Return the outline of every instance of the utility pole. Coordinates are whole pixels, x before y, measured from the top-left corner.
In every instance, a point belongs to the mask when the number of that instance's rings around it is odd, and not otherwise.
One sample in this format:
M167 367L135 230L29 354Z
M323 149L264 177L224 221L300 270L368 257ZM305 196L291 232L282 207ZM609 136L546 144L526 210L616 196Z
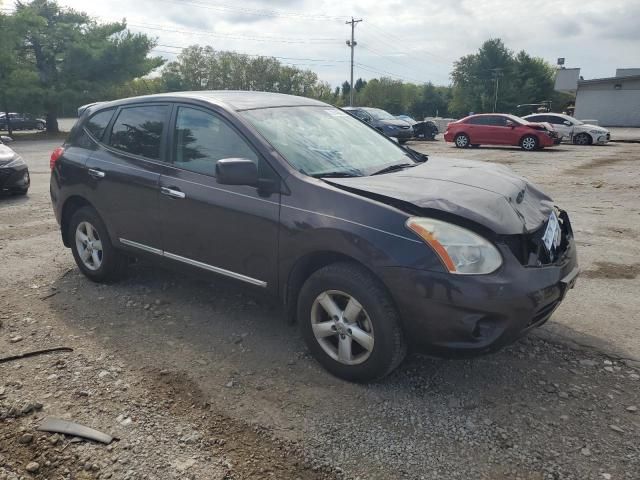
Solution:
M354 49L357 44L355 40L355 27L357 23L362 22L362 18L357 20L352 17L350 21L346 21L345 24L351 24L351 40L347 40L346 43L350 48L351 50L350 75L350 81L349 104L351 106L353 106L354 80L353 82L354 58Z
M495 114L497 107L498 94L499 84L499 79L502 75L503 73L502 72L503 68L494 68L490 70L494 73L493 74L495 82L495 87L494 104L493 111Z

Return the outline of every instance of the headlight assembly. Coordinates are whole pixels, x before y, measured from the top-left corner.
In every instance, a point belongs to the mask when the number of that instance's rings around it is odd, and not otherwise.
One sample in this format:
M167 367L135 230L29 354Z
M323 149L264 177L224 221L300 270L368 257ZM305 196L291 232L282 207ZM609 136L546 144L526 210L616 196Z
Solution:
M406 226L415 233L434 250L448 271L455 274L488 274L498 269L502 263L502 256L493 244L479 235L467 229L439 220L421 217L411 217L406 221Z

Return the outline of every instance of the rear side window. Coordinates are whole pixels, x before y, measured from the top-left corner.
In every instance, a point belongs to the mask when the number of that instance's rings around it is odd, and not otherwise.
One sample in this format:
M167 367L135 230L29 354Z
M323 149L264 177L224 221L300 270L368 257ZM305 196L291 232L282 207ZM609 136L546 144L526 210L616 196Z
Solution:
M133 107L122 109L112 127L109 143L112 147L125 152L145 157L154 160L160 159L160 150L163 130L166 122L169 107L165 105L150 105Z
M107 110L101 111L93 115L86 123L85 127L93 137L97 140L101 140L108 125L114 113L114 109L109 109Z
M218 160L226 158L243 158L252 160L258 164L258 156L241 136L223 120L215 114L196 109L185 107L179 107L176 119L174 149L174 164L178 167L195 172L215 176L215 165Z
M466 123L470 124L479 125L486 125L488 124L487 117L475 117L468 119Z

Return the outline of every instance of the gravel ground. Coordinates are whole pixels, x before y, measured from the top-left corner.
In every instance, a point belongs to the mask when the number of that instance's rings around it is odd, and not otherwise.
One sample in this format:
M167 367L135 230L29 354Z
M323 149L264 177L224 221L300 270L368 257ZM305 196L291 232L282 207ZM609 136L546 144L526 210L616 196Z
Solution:
M28 198L0 199L0 357L50 346L72 346L73 351L0 364L0 480L19 478L209 478L512 479L640 479L640 373L634 360L638 352L638 237L640 233L637 161L640 157L640 145L582 148L571 146L530 154L507 148L458 151L439 141L413 145L419 149L441 155L490 158L532 178L569 210L577 233L585 275L544 329L498 354L470 360L443 360L414 355L384 382L368 385L347 384L330 376L310 359L294 327L285 324L279 306L252 291L225 281L204 281L138 263L125 281L107 286L90 283L75 270L70 253L62 247L48 200L47 156L54 146L51 142L17 142L16 147L29 162L34 183ZM34 430L44 416L68 418L120 437L110 446L75 441ZM617 247L607 256L602 251L614 238Z

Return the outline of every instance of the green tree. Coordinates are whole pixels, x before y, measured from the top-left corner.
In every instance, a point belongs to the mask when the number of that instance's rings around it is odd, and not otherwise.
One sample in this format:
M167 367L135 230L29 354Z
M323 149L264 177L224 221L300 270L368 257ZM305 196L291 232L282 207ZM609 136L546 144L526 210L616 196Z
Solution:
M448 108L455 116L463 116L472 111L477 113L494 111L520 113L516 106L520 104L535 103L557 99L558 97L554 92L554 68L541 58L534 58L522 50L516 54L507 48L500 39L491 39L484 42L477 53L464 56L455 62L451 77L453 81L452 97ZM496 103L496 83L498 95Z
M18 54L20 46L20 40L14 17L0 13L0 110L6 113L11 111L34 112L38 110L38 104L42 97L42 92L39 87L36 73ZM9 135L12 134L10 122L8 122Z
M225 51L218 51L209 46L193 45L183 50L176 60L167 64L162 71L161 77L167 91L182 90L206 90L229 89L267 91L313 97L335 102L337 98L328 83L319 81L317 74L311 71L284 65L273 57L253 57L248 55Z
M108 88L147 74L165 62L159 57L148 57L149 52L155 45L155 41L143 34L134 34L126 30L126 21L100 24L85 13L61 7L55 1L43 0L34 0L30 2L17 2L14 16L15 30L22 42L18 54L21 65L28 65L37 73L41 107L46 112L47 132L58 132L57 117L64 102L90 100L99 96Z

